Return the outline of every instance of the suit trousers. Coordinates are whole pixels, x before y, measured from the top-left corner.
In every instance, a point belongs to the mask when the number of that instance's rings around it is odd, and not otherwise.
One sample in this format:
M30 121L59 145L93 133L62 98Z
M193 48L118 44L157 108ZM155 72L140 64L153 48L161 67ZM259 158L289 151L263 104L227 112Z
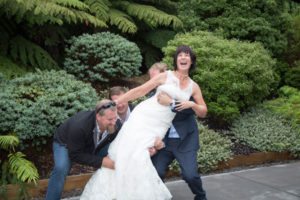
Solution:
M165 143L166 141L166 147L158 152L157 154L153 156L152 160L155 167L161 179L164 179L168 167L175 158L178 162L181 170L182 177L188 185L191 190L195 196L195 200L206 200L206 194L203 188L201 178L198 172L197 154L196 150L185 152L178 152L178 148L180 144L180 139L166 138Z

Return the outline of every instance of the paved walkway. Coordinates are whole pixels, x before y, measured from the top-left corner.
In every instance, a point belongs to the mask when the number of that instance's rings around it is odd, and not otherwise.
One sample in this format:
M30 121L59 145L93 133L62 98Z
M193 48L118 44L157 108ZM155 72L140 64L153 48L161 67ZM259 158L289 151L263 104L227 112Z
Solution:
M202 178L207 195L208 200L300 200L300 161L298 161L285 164L275 165L266 167L262 167L226 173L203 176ZM185 182L181 180L168 182L166 184L173 196L173 200L193 200L193 196ZM78 200L79 196L67 199L70 200Z

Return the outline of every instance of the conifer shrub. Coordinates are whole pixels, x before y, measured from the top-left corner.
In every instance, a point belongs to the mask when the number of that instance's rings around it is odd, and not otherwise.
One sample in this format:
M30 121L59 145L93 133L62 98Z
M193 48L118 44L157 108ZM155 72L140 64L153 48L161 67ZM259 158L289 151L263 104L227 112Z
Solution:
M73 75L68 74L64 71L39 71L35 73L29 73L21 77L5 81L1 81L0 85L3 92L0 93L0 134L12 132L16 133L20 140L22 148L29 141L34 146L38 146L45 143L47 139L52 136L56 127L69 117L79 111L86 109L93 109L99 99L95 91L90 85L77 80Z
M134 76L139 74L139 67L141 66L142 58L140 51L136 44L118 35L107 32L101 32L103 33L89 34L84 34L77 37L73 37L67 42L71 45L66 49L66 58L64 64L64 68L70 73L75 75L78 79L90 82L101 82L106 83L112 80L121 78Z
M260 102L270 94L277 85L279 79L273 68L276 62L270 56L268 52L258 43L253 43L243 42L236 40L227 40L208 32L198 31L184 34L178 34L173 40L169 41L168 46L162 49L166 55L163 61L172 66L173 62L173 55L177 47L184 44L190 46L195 53L197 58L196 69L192 76L193 80L197 82L201 88L205 100L208 106L209 116L219 123L230 123L235 119L239 117L241 111Z

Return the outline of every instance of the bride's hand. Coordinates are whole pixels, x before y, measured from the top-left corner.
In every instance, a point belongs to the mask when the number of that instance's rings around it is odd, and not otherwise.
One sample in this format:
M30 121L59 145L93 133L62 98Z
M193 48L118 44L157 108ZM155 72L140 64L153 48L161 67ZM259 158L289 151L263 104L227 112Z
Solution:
M176 102L176 104L175 108L177 111L181 111L185 109L191 108L196 104L192 101L179 101L181 102Z

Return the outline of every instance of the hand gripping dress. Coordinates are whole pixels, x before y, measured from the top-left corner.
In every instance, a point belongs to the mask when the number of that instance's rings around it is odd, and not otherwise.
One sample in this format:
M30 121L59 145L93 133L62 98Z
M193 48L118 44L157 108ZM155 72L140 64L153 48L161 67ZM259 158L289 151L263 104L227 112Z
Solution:
M152 97L138 104L130 115L129 119L123 125L117 137L111 144L108 151L109 157L115 161L115 170L102 167L98 169L88 182L80 198L82 200L170 200L172 197L169 191L158 175L155 168L152 163L149 153L148 148L153 146L156 137L164 137L175 115L171 110L169 106L160 105L157 101L156 95L161 91L168 93L172 98L180 100L188 100L192 93L193 82L191 79L187 88L180 89L178 80L171 71L168 71L166 82L158 87L156 94Z

